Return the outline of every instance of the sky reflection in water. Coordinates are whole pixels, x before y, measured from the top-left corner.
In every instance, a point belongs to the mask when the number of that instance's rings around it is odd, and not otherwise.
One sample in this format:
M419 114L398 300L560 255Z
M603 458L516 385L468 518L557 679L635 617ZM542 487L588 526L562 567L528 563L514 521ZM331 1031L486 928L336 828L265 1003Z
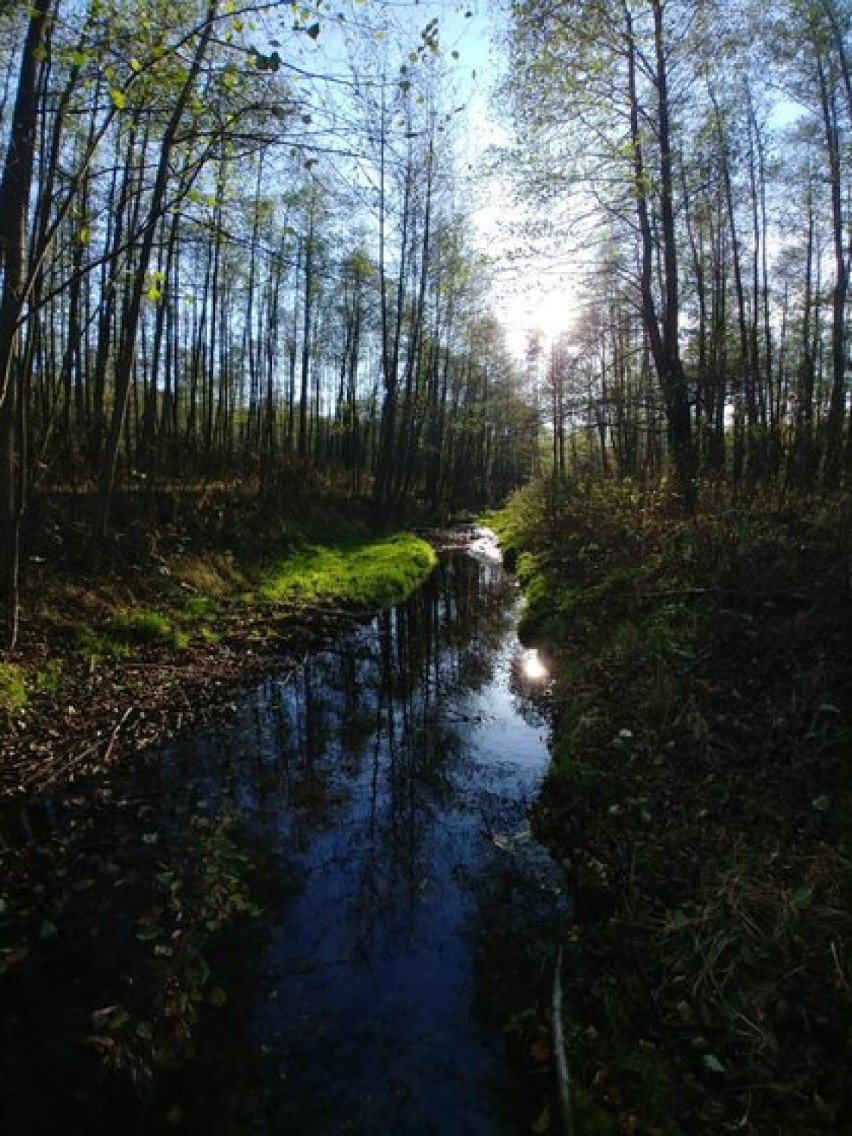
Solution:
M216 740L218 774L207 785L211 798L236 806L270 857L271 875L286 884L236 950L244 965L230 963L230 1028L241 1035L240 1090L234 1092L212 1071L222 1088L207 1095L224 1130L257 1133L482 1136L512 1131L501 1112L498 1087L506 1082L500 1037L472 1014L474 995L483 1000L475 959L501 857L527 827L526 813L548 761L546 716L532 694L541 687L533 653L521 650L515 632L519 600L486 539L479 540L473 554L448 556L427 586L406 605L381 615L289 676L264 683ZM525 841L530 887L539 895L546 858Z

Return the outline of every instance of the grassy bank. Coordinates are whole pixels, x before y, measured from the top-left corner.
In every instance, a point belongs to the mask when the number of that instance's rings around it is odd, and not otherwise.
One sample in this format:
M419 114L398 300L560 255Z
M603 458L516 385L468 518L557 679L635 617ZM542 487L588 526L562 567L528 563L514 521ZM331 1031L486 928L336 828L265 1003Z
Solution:
M852 1053L852 837L850 833L852 717L849 503L708 499L693 521L674 519L661 501L628 486L591 483L558 489L540 484L521 493L495 523L529 596L524 632L556 656L558 676L555 758L535 813L538 831L568 868L577 893L577 921L570 953L570 1041L580 1132L809 1134L852 1131L852 1092L846 1075Z
M58 498L39 506L30 543L37 550L25 574L21 638L17 650L0 664L0 790L24 776L24 790L33 789L20 765L20 745L46 717L54 718L64 704L73 699L79 720L97 712L98 695L116 684L128 690L137 709L150 701L157 683L146 681L144 691L131 691L135 667L168 663L157 677L166 681L168 669L185 670L189 679L224 678L256 665L259 656L279 652L283 631L289 641L323 634L327 622L343 614L374 610L403 600L429 573L437 562L433 548L417 536L379 524L366 504L323 499L293 504L290 511L262 509L254 499L225 490L185 495L179 507L170 503L167 523L137 497L127 505L123 522L115 524L96 575L88 570L85 537L91 502ZM41 772L51 753L38 748Z
M384 607L405 599L425 578L436 564L436 556L431 546L413 534L405 533L368 537L361 533L349 533L329 543L308 545L294 550L265 567L261 575L259 591L263 599L275 602L290 601L299 604L332 603L364 609Z
M250 846L237 808L210 800L209 789L188 770L173 787L175 800L163 800L173 774L157 765L165 741L229 712L234 688L291 667L353 617L403 599L429 574L437 559L429 543L378 523L364 504L315 499L288 512L260 510L250 498L223 493L185 501L183 516L156 524L129 508L120 514L96 577L85 569L85 501L56 501L41 518L39 555L27 566L21 644L0 666L0 1127L4 1132L67 1131L109 1131L112 1113L144 1116L151 1132L180 1127L181 1116L161 1086L190 1053L198 1024L227 1005L228 994L216 972L216 952L229 925L256 911L259 850Z

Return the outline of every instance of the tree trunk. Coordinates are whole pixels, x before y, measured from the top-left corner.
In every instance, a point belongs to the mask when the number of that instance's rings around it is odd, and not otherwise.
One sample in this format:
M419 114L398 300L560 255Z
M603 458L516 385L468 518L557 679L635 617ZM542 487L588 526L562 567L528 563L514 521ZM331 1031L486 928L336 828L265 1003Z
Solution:
M662 0L653 0L655 44L655 82L657 93L657 124L659 147L658 190L662 248L663 291L659 313L653 289L653 277L656 237L652 228L648 195L649 175L644 156L642 114L637 85L637 47L631 14L625 8L628 60L628 88L636 202L642 249L641 289L642 315L665 405L670 448L675 477L675 491L681 506L688 513L694 512L696 493L691 413L686 378L679 348L679 304L677 242L673 197L673 159L670 140L670 116Z
M163 211L170 174L170 161L174 148L181 119L194 87L211 37L218 0L210 0L205 23L189 70L163 135L157 170L142 238L141 248L132 284L115 373L114 405L99 482L98 508L91 536L90 555L93 562L97 562L107 527L122 429L127 408L142 306L158 221Z
M836 486L840 476L846 406L845 371L846 366L845 327L846 304L849 288L849 273L845 243L845 233L841 171L841 156L842 142L834 93L830 86L824 60L818 58L818 71L825 140L829 161L829 178L832 219L832 246L834 258L835 282L832 294L831 385L828 416L824 472L824 481L829 488Z
M14 649L18 633L20 551L20 530L23 507L23 470L19 451L20 417L23 406L18 369L19 323L25 304L27 283L26 264L27 216L32 179L37 120L37 80L39 59L45 48L51 0L34 0L30 12L28 31L22 52L17 92L0 192L0 250L3 266L3 281L0 296L0 598L7 649Z

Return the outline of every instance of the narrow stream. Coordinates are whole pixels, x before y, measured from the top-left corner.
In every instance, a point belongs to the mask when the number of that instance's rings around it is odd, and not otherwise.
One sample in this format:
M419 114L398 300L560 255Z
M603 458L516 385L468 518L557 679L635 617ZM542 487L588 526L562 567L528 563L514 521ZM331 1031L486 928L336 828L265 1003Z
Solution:
M205 1116L216 1118L217 1130L249 1133L482 1136L518 1130L517 1085L507 1071L501 1014L524 1004L523 992L504 990L505 983L534 983L538 974L513 974L513 955L563 920L563 902L551 863L529 838L526 814L547 765L547 720L542 708L546 676L516 638L519 597L488 535L446 558L428 583L408 603L378 616L286 677L268 681L243 703L234 721L214 739L218 760L203 766L227 771L205 787L216 806L233 805L271 856L272 870L288 883L231 952L229 1025L227 1069L211 1053L201 1062ZM174 757L198 770L198 754L185 745ZM234 1075L235 1035L241 1035L238 1077Z
M529 836L527 814L548 763L547 675L517 640L518 590L502 569L494 540L482 530L463 550L445 554L433 576L408 602L341 633L338 641L238 698L230 718L168 748L90 811L73 800L11 811L0 839L34 848L74 837L74 878L68 887L55 880L57 904L37 950L6 979L0 1088L0 1128L12 1134L119 1132L149 1136L169 1131L210 1136L504 1136L528 1131L549 1093L547 1061L529 1062L530 1042L546 1025L546 997L567 912L555 866ZM189 824L213 824L236 817L241 841L255 862L260 913L219 936L192 1059L139 1095L118 1092L104 1069L103 1090L91 1091L91 1062L108 1063L117 1031L148 1029L133 997L134 972L123 960L138 957L141 938L151 966L167 974L172 950L149 879L181 879L175 863ZM123 1005L135 1007L126 1026Z

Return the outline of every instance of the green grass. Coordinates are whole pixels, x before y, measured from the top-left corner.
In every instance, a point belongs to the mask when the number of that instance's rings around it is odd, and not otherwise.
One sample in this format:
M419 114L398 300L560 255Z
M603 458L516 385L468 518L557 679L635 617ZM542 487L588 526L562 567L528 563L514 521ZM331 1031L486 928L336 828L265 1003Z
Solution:
M139 645L165 641L171 636L171 630L168 620L158 612L146 610L118 610L110 619L107 629L109 636L126 645Z
M62 689L63 683L63 664L59 659L53 659L47 665L36 672L35 679L35 684L38 691L51 697L58 697Z
M78 653L91 664L107 659L125 660L133 651L154 645L172 645L176 651L186 650L195 639L211 644L219 641L222 624L241 619L246 607L275 603L309 606L335 605L352 609L376 609L396 603L410 595L429 574L437 562L432 546L409 532L378 537L368 535L362 527L350 526L341 533L340 524L328 543L305 543L295 547L290 543L266 563L235 567L221 555L208 573L199 557L191 562L194 582L161 599L163 611L142 607L115 607L108 618L74 624ZM3 709L3 689L0 685L0 713ZM181 573L186 573L187 557L181 563ZM231 565L228 572L220 571L222 564ZM56 686L56 675L45 680ZM11 693L6 701L15 702Z
M403 600L429 575L436 563L436 554L428 543L408 532L378 538L359 535L347 536L327 545L311 544L292 552L267 568L259 587L260 595L267 600L311 603L336 602L346 606L365 608L385 606Z
M148 610L117 609L101 629L97 630L87 625L79 625L76 632L79 652L85 658L95 662L109 657L119 660L126 658L134 648L155 643L163 643L173 638L174 633L168 620L160 613Z

